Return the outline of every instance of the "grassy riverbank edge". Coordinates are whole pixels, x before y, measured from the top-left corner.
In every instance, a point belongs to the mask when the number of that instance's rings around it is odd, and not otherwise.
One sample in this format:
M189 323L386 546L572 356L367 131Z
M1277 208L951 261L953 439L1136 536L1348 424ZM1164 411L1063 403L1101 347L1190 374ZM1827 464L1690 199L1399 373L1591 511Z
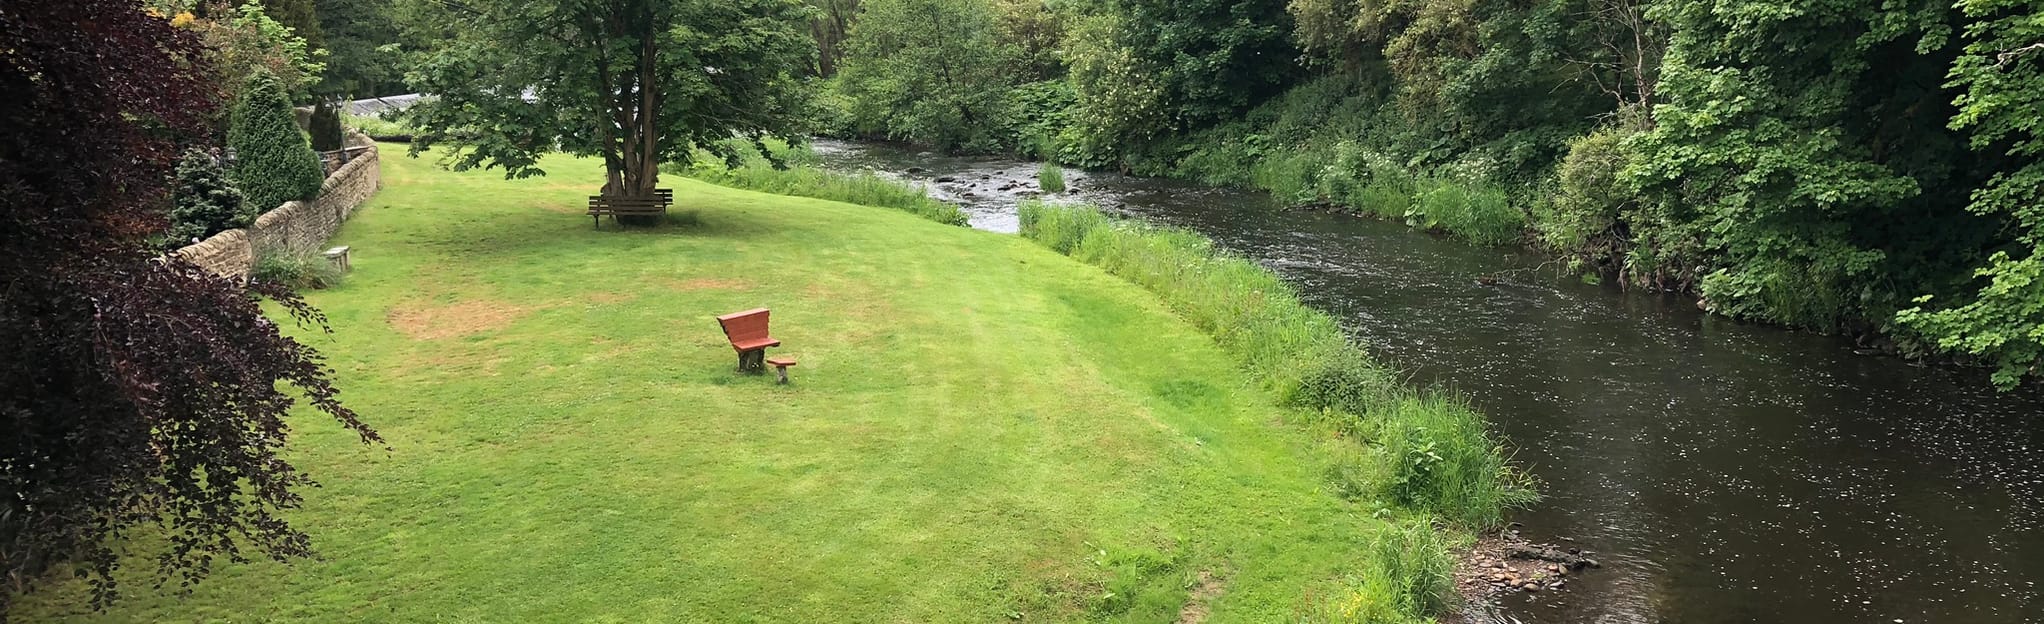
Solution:
M1324 478L1329 490L1342 499L1398 515L1388 529L1376 531L1376 554L1341 596L1320 605L1323 615L1335 621L1396 621L1436 617L1450 604L1456 555L1473 541L1472 536L1503 524L1507 510L1538 500L1533 479L1510 464L1508 451L1490 435L1484 416L1452 392L1408 386L1395 369L1379 364L1326 314L1303 304L1287 283L1264 267L1218 251L1210 240L1196 233L1111 219L1091 205L1029 201L1022 204L1020 236L1142 287L1212 338L1256 380L1297 410L1292 422L1324 441L1315 450L1327 460ZM820 170L801 162L801 149L785 153L797 166L779 169L757 158L732 169L712 164L680 171L703 181L751 190L897 208L945 223L919 207L929 200L922 189L871 175L849 175Z
M1326 314L1306 306L1280 277L1255 263L1219 251L1210 240L1194 232L1111 219L1093 205L1032 202L1021 206L1021 235L1050 249L1098 267L1153 292L1182 317L1209 334L1263 384L1308 415L1302 425L1324 435L1323 451L1334 457L1327 476L1336 493L1351 501L1386 503L1440 522L1441 527L1459 536L1500 526L1507 510L1537 500L1533 479L1510 464L1507 450L1489 434L1484 416L1450 392L1407 386L1393 370L1377 363ZM1443 605L1449 557L1445 541L1409 533L1384 540L1385 579L1399 586L1397 609L1408 617L1434 615Z
M958 206L928 197L927 189L887 179L871 173L850 174L828 171L812 166L815 156L806 146L792 146L776 141L761 144L774 153L777 162L758 152L753 144L733 141L732 152L745 155L733 166L707 151L699 152L694 161L686 166L671 164L663 168L665 172L724 186L767 193L836 201L859 205L897 209L946 225L969 226L968 217Z

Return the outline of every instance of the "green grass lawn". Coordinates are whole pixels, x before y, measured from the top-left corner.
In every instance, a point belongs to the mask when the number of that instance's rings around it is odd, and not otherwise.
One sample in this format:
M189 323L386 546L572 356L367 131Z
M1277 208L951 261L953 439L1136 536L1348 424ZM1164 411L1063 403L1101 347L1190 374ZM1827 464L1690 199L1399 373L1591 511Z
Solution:
M184 599L150 589L148 561L128 565L125 597L110 613L89 613L82 585L60 582L28 597L20 621L213 622L956 622L1073 620L1255 622L1298 619L1351 584L1382 521L1326 491L1312 436L1282 423L1288 414L1209 339L1138 287L1015 237L940 225L898 211L747 192L670 177L685 222L653 229L595 231L580 210L601 174L592 160L550 159L548 177L509 182L492 172L450 173L385 145L384 186L335 241L354 248L354 272L343 286L310 295L332 319L332 336L301 332L330 358L346 401L391 443L369 448L312 412L298 417L290 459L323 483L291 517L313 536L319 557L287 563L224 564ZM760 306L772 308L777 354L800 358L789 387L731 371L736 360L711 316Z

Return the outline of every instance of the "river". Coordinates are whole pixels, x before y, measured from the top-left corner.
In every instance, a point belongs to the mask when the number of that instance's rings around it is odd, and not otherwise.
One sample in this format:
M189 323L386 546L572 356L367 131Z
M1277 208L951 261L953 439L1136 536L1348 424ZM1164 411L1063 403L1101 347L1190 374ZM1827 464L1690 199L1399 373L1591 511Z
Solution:
M1687 299L1585 284L1521 250L1474 247L1377 220L1282 208L1264 194L1171 181L1066 170L1073 191L1060 198L1092 202L1121 215L1194 230L1283 274L1310 304L1332 313L1377 353L1427 382L1454 387L1482 408L1524 465L1542 481L1543 501L1514 515L1530 538L1594 550L1605 566L1572 579L1568 591L1509 597L1489 617L1535 623L2044 623L2044 427L2044 403L2031 391L1996 393L1981 372L1922 366L1891 357L1860 354L1840 338L1737 323L1703 314ZM933 196L965 205L976 228L1013 232L1016 204L1033 189L1037 164L1012 160L940 156L889 145L818 141L823 167L867 171L929 185Z

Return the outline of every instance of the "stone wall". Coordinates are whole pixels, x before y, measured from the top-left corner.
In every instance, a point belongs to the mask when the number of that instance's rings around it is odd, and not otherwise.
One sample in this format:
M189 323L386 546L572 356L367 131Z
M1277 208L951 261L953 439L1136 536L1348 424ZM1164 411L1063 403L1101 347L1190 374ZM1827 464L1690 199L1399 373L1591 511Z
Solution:
M259 216L252 228L228 230L172 253L216 274L233 279L247 278L257 258L270 253L318 253L357 207L380 187L379 151L367 137L351 131L347 143L352 147L368 147L356 153L354 159L327 177L318 197L312 200L288 202Z
M247 232L241 228L221 232L207 239L177 250L174 254L220 276L239 281L245 279L253 266L254 256Z

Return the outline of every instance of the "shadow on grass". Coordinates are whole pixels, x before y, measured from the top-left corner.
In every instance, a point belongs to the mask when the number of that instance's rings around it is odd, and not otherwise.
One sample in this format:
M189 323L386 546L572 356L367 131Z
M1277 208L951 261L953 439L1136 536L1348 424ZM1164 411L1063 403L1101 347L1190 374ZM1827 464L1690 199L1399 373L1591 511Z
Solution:
M414 233L414 242L441 252L472 258L495 258L530 255L536 253L573 253L597 245L610 248L618 240L629 240L633 244L617 246L620 251L634 249L660 238L679 238L736 241L758 238L770 234L773 230L739 213L725 212L707 216L697 208L670 213L659 222L651 225L619 225L607 219L596 226L587 215L570 215L547 211L481 215L440 230ZM567 248L562 246L563 241L575 241L577 245Z

